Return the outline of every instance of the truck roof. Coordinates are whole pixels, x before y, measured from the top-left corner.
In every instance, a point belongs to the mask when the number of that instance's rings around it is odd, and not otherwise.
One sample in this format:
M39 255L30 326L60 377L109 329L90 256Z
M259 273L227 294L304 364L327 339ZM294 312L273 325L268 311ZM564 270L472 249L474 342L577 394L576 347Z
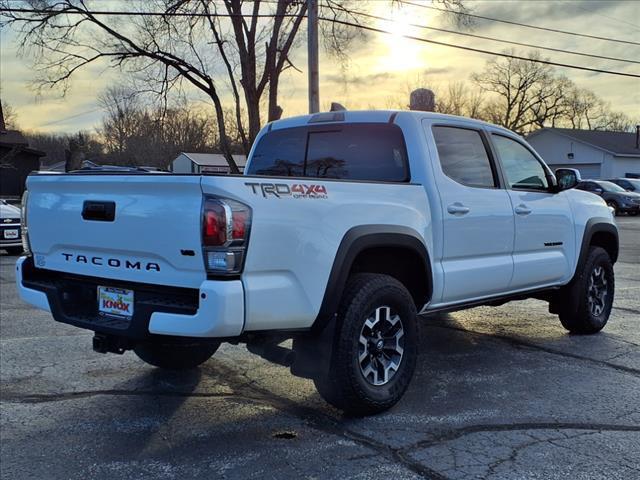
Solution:
M487 126L513 134L511 131L503 127L483 121L466 117L445 114L433 112L404 110L347 110L343 111L326 112L290 117L272 122L268 125L269 130L295 127L318 123L348 123L359 122L382 123L389 122L392 116L400 114L414 117L418 121L423 119L462 120L480 125Z

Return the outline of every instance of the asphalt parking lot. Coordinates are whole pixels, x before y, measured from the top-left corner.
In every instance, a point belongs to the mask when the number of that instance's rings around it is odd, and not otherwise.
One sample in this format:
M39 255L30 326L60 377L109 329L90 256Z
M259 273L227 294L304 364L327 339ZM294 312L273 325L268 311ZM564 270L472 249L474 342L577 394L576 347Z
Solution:
M388 413L365 419L346 419L322 402L309 381L292 377L287 370L251 355L241 346L224 345L203 367L191 374L163 373L144 364L129 352L122 356L97 354L91 350L91 333L53 322L48 313L34 310L17 299L13 265L16 257L0 256L0 471L2 479L46 479L335 478L387 478L622 479L640 478L640 218L620 217L621 255L616 267L616 297L610 322L602 333L588 337L568 335L542 302L531 300L515 302L496 308L484 307L424 320L422 352L414 380L403 400Z

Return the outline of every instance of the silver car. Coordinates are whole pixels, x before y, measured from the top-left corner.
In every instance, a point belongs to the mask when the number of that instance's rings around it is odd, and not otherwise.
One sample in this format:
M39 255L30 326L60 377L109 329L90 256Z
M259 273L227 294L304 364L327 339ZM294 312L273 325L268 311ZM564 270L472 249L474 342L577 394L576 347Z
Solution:
M23 250L22 245L20 214L20 209L14 206L9 204L4 200L0 199L0 249L6 250L9 254L14 255L20 254Z

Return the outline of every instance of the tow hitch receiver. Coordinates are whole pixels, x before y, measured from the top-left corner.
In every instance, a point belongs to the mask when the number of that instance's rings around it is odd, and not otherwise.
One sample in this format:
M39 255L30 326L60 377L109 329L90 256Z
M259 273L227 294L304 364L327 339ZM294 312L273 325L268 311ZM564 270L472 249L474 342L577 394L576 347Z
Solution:
M130 342L123 338L110 335L96 334L93 338L93 350L99 353L110 353L123 354L127 350L132 348Z

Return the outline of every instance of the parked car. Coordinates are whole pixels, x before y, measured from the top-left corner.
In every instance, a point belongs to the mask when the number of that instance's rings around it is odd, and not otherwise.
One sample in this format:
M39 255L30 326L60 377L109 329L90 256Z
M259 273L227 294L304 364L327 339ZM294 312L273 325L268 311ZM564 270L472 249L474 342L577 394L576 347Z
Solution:
M312 379L324 400L351 414L364 415L387 410L401 398L413 375L418 353L418 316L531 297L546 300L567 331L582 334L595 334L607 324L614 296L614 265L618 255L618 233L612 213L601 198L572 188L579 181L575 170L559 169L556 178L538 155L521 137L503 128L475 120L426 112L365 111L323 113L271 122L257 135L244 175L188 175L133 171L80 171L63 174L34 173L28 177L25 204L29 249L17 264L17 285L23 300L51 312L55 320L93 331L95 351L121 353L131 348L142 360L161 368L194 368L211 357L222 342L245 343L250 351L290 368L293 374ZM280 344L293 338L292 349Z
M609 179L608 181L616 184L621 187L626 191L640 193L640 179L626 178L616 178L614 179Z
M9 254L14 255L18 254L22 252L22 245L20 213L20 209L8 203L4 200L0 198L0 249L5 249Z
M602 197L609 206L614 209L615 214L626 213L630 215L637 215L640 211L640 194L633 192L629 192L620 186L609 181L597 180L581 180L576 188L593 193Z

